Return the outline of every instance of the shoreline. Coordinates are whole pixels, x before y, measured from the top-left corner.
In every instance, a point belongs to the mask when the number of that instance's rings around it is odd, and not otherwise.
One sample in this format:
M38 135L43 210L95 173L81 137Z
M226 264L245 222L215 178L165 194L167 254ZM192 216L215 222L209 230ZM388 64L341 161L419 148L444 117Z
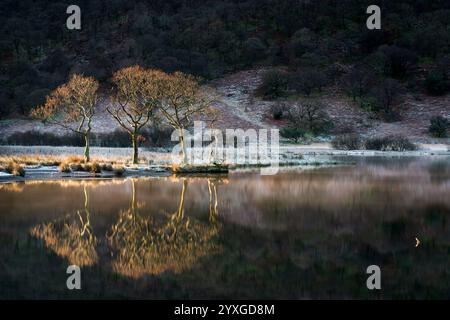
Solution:
M450 162L450 151L447 145L440 145L434 148L424 148L413 151L401 151L347 150L338 150L331 148L327 143L307 145L280 145L279 168L312 168L341 165L355 165L355 159L386 158L437 157L449 157ZM57 165L24 165L25 176L16 176L0 170L0 184L15 182L35 180L92 179L171 176L175 174L171 169L171 152L166 149L159 148L150 150L141 149L141 156L144 162L137 165L123 164L124 170L122 175L117 175L110 171L103 170L99 173L94 173L77 171L69 173L60 172ZM0 146L0 156L9 157L32 156L67 157L82 153L83 147L62 147L40 146L33 147L23 146ZM131 152L131 148L112 148L92 147L92 157L100 157L106 161L113 161L119 159L123 162ZM249 165L236 165L230 165L230 171L260 169L265 164ZM184 172L183 175L190 176L199 173L194 170L190 172ZM206 173L212 176L219 173Z
M280 157L284 154L289 153L308 155L353 155L371 156L375 155L390 156L407 155L405 156L450 155L450 144L418 144L418 150L412 151L398 151L360 150L340 150L332 148L330 143L313 143L308 145L294 144L280 144ZM0 156L23 156L28 155L51 156L72 156L77 155L82 156L84 151L84 147L58 146L24 146L0 145ZM131 158L132 148L90 147L91 157L116 158ZM140 158L145 158L150 161L161 162L167 164L171 164L171 148L140 148Z

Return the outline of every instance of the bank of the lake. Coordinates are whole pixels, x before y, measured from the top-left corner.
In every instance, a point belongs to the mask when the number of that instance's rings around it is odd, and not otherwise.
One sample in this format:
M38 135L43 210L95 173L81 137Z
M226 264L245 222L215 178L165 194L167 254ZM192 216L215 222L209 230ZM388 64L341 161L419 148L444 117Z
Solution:
M0 183L5 182L45 179L102 178L123 177L168 176L177 171L172 169L173 159L171 150L167 148L140 149L140 163L136 165L129 163L130 148L113 148L91 147L91 156L100 162L117 163L121 164L121 171L119 175L113 170L100 170L96 172L77 171L63 172L55 165L47 164L53 162L62 162L68 157L83 154L83 147L30 146L0 146L0 159L31 159L36 158L36 163L23 163L24 174L21 176L8 173L0 170ZM335 150L327 143L317 143L309 145L300 145L286 144L280 146L279 160L277 165L281 167L309 167L343 165L354 165L355 159L377 157L391 158L426 157L445 157L450 156L449 146L445 144L437 144L433 145L427 144L418 145L418 149L413 151L401 151L349 150ZM271 164L246 165L233 164L229 166L229 170L244 169L257 169ZM193 168L179 173L187 174L191 173L196 174L201 171ZM213 168L203 171L207 173L224 173L224 170L217 170Z

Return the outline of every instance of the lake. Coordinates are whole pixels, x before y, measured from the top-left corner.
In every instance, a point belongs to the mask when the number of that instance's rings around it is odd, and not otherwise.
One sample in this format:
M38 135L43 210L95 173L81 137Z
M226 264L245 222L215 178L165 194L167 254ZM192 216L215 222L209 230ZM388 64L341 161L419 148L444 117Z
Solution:
M147 299L240 298L310 299L349 298L363 299L450 298L450 157L387 158L355 158L356 165L309 168L284 168L275 176L261 176L258 171L235 171L223 176L171 177L88 180L32 181L0 185L0 298L143 298ZM379 265L381 272L381 290L368 290L366 268L371 265ZM81 269L81 290L67 290L68 265L78 265Z

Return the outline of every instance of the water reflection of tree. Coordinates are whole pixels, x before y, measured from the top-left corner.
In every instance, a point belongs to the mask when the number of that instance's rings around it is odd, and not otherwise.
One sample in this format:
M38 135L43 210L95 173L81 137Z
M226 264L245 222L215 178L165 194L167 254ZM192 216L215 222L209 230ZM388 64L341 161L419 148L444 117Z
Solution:
M214 226L217 226L218 220L218 205L217 188L216 184L218 182L212 179L208 179L209 200L209 219L210 223Z
M35 237L42 240L45 246L55 252L57 255L68 259L69 263L81 266L87 266L94 265L98 260L98 256L96 249L97 240L93 233L90 222L89 199L89 194L86 184L84 184L84 208L55 221L38 225L31 229L31 234Z
M161 222L154 217L144 217L139 214L140 207L136 202L136 194L135 181L132 179L132 199L130 209L122 211L116 224L111 229L107 236L114 259L112 266L115 271L131 277L139 277L145 274L159 274L166 271L171 271L179 273L191 267L201 257L216 253L220 249L215 243L214 238L219 230L217 215L217 191L214 183L208 180L208 185L210 192L210 216L209 223L202 222L197 219L189 217L185 214L185 199L188 186L188 180L183 178L178 209Z

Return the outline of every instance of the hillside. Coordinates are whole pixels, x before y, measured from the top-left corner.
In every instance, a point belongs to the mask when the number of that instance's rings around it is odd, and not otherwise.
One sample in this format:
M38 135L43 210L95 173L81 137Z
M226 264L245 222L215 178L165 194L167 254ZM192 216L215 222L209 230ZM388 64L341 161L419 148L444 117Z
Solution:
M432 117L441 116L448 126L450 81L450 2L442 0L427 1L417 0L377 1L345 0L341 1L255 0L152 0L78 1L83 16L81 30L67 30L66 1L5 0L0 3L0 18L4 22L0 28L0 130L3 140L15 133L35 130L63 135L63 130L31 121L30 110L44 103L47 96L56 88L65 83L76 73L98 79L107 104L112 92L111 76L120 69L135 65L171 73L179 71L201 77L203 85L211 87L218 95L214 105L220 112L219 126L228 128L275 127L304 131L312 140L347 133L357 133L367 136L401 134L416 141L435 142L427 132ZM301 123L288 123L297 105L313 100L322 105L320 112L321 128L306 127ZM381 9L382 30L368 30L366 26L368 4L377 4ZM94 132L103 133L114 131L115 125L102 109L94 122Z
M449 28L450 2L443 0L424 1L418 0L377 1L346 0L342 1L254 0L183 0L137 1L123 0L77 1L83 14L81 31L67 30L66 25L66 1L26 0L5 0L0 2L0 17L3 22L0 28L0 117L27 116L31 107L43 102L46 94L68 79L70 74L77 73L97 77L107 89L110 76L120 68L135 64L171 72L178 70L210 79L217 79L231 73L261 66L267 67L283 65L292 70L308 68L324 73L334 63L365 65L363 71L384 78L393 78L403 83L410 91L442 94L450 88L445 68L449 66L450 40ZM378 4L382 11L382 30L368 30L366 26L366 9L369 4Z
M450 139L438 139L430 137L428 130L429 122L431 117L437 114L450 119L450 95L438 97L430 97L424 94L418 95L406 94L400 107L402 116L400 120L393 122L387 122L373 116L373 113L364 110L336 87L331 87L315 98L323 102L330 117L334 123L334 127L330 135L349 133L357 133L364 136L401 135L408 137L415 142L428 143L449 143ZM217 98L214 102L214 106L219 112L219 116L216 126L223 129L230 128L254 129L265 128L282 128L287 124L284 119L274 120L271 113L271 108L275 105L282 103L287 107L296 104L302 97L291 97L267 100L263 99L256 94L257 88L261 84L263 76L268 70L259 68L234 73L208 83L208 87L212 88ZM68 133L58 126L46 125L38 121L23 119L0 120L0 131L5 138L17 132L38 131L63 135ZM119 127L103 109L94 120L93 126L96 133L111 133Z

